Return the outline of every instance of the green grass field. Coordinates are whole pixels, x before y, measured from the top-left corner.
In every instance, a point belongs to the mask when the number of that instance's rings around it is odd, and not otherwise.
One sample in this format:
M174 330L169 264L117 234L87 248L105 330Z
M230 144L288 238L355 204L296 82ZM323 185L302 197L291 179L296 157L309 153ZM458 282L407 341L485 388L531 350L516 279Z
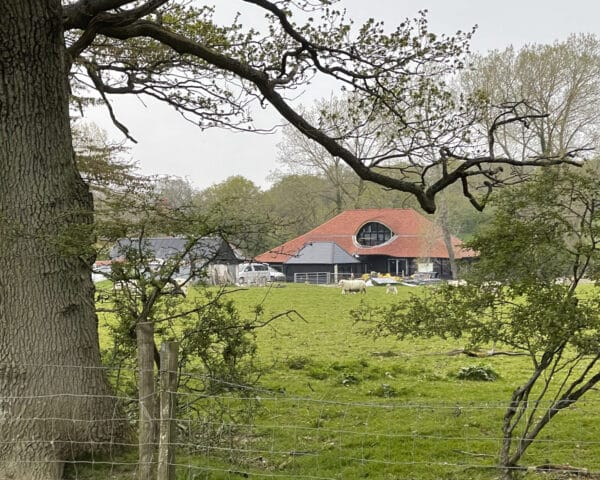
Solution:
M502 417L512 391L527 376L529 365L526 357L500 356L479 359L448 353L464 346L460 342L422 339L399 341L393 338L373 338L363 334L364 325L354 324L349 311L363 301L374 306L400 300L417 289L401 287L397 296L385 295L385 288L371 287L366 295L341 295L339 288L289 284L279 288L252 288L231 293L244 316L253 316L254 306L262 303L266 317L294 308L300 315L279 319L258 332L259 360L264 372L257 392L259 407L252 425L237 425L235 435L228 444L211 449L195 444L197 454L178 454L178 478L215 480L244 478L329 479L490 479L499 476L494 468L500 443ZM557 417L526 455L522 464L529 466L547 463L600 470L600 425L598 392L594 392ZM457 374L461 367L488 366L500 375L494 382L458 380ZM194 443L192 438L180 438L182 444Z

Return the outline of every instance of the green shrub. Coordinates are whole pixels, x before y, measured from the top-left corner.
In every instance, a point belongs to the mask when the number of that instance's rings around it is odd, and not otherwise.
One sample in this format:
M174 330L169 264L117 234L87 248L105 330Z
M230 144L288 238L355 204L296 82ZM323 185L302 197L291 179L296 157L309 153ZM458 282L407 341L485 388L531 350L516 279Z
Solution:
M465 366L460 368L457 374L457 379L476 381L493 381L498 380L499 376L489 365L480 364L476 365Z

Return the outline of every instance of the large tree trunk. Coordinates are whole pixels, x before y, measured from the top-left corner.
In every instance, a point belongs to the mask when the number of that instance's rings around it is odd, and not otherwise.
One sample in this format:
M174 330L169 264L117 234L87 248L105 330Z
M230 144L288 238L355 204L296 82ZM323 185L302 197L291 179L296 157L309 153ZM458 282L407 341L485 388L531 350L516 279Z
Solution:
M64 461L83 451L96 448L113 434L114 406L100 366L96 319L93 300L93 285L90 278L92 202L90 194L76 170L71 142L68 107L69 93L65 68L65 51L61 22L60 0L1 0L0 5L0 440L0 479L60 479Z

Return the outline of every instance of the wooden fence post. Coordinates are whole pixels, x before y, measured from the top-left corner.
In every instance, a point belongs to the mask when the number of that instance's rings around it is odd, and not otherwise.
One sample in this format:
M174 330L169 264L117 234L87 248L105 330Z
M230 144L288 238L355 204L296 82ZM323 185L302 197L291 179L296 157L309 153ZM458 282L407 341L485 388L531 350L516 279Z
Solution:
M136 333L138 352L138 381L139 415L138 440L139 452L137 480L146 480L154 476L156 465L156 449L157 433L156 408L157 402L155 388L154 353L154 326L152 322L140 321L136 327Z
M157 480L175 480L175 439L176 435L175 414L178 361L177 363L178 351L178 342L166 342L161 345L160 358L160 428L158 461Z

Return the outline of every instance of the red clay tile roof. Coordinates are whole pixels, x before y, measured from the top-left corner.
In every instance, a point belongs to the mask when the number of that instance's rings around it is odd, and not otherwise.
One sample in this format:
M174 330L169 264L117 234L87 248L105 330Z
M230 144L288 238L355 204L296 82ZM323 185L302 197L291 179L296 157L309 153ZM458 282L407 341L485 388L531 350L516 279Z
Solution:
M256 257L256 261L270 263L283 263L298 252L306 243L313 241L322 241L335 242L342 248L352 255L386 255L402 258L448 258L448 254L442 238L440 229L426 217L411 209L366 209L345 211L305 234L300 236ZM378 222L388 227L394 234L388 242L374 247L365 247L358 244L355 237L360 227L369 222ZM457 237L452 237L456 257L460 258L476 256L474 252L459 247L462 243Z

